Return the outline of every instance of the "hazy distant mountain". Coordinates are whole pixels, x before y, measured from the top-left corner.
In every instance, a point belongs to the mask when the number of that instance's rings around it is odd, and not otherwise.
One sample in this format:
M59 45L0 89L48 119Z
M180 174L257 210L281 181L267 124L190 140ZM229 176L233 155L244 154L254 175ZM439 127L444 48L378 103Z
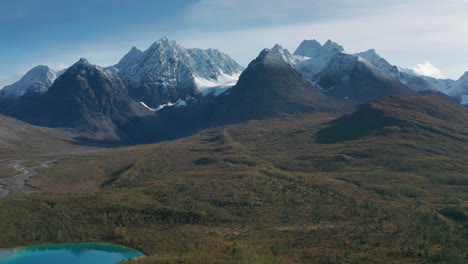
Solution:
M13 84L4 87L0 92L0 98L17 98L22 96L26 94L43 94L50 88L57 77L57 72L56 72L47 66L40 65L35 67L29 71L19 80Z
M375 65L377 67L385 71L392 72L396 71L399 69L398 68L392 65L387 61L379 55L376 53L375 49L371 49L364 52L362 52L355 54L355 56L363 58Z
M314 76L314 80L317 86L323 91L330 95L359 103L366 102L386 96L393 95L414 95L413 91L403 84L392 74L376 66L367 60L353 55L345 54L341 53L336 55L321 72Z
M307 79L323 92L335 97L355 103L365 102L389 95L410 95L414 93L395 76L396 67L392 66L375 52L375 50L371 50L354 55L343 53L343 47L329 40L323 46L318 42L314 40L304 40L293 55L279 45L275 45L273 52L281 59L293 67Z
M415 91L437 91L453 97L463 104L468 104L468 72L457 80L445 79L439 79L426 76L422 76L413 71L414 70L400 68L396 66L393 66L384 59L379 56L374 49L372 49L365 52L355 54L355 55L366 59L378 67L390 74L392 74L400 80L404 84Z
M317 41L313 40L304 40L293 54L300 57L300 62L296 64L295 68L303 75L308 79L311 80L315 77L314 76L327 66L334 56L343 52L344 48L338 44L330 40L328 40L322 47Z
M293 54L279 45L277 45L272 49L275 54L293 67L307 79L318 86L321 90L343 98L354 99L358 102L375 99L387 95L401 95L410 94L404 86L416 92L425 91L434 91L443 93L454 98L463 104L468 104L468 74L458 80L440 79L419 75L412 70L392 65L373 49L354 54L344 53L344 48L330 39L322 46L317 40L304 40Z

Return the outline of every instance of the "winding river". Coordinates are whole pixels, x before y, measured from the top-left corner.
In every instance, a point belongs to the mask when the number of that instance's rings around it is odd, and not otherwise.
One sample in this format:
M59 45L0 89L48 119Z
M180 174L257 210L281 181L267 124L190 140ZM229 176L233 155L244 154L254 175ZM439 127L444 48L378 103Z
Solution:
M37 174L37 169L42 168L46 168L48 167L57 160L50 160L41 163L41 165L33 167L23 167L19 164L15 165L15 169L20 173L12 177L4 177L0 178L0 198L5 197L11 192L19 192L23 191L27 189L27 180Z

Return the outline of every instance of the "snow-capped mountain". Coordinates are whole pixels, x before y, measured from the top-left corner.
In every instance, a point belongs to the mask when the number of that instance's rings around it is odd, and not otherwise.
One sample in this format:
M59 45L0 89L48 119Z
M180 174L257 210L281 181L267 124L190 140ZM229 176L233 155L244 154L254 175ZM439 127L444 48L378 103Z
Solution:
M390 63L378 55L374 49L372 49L365 52L354 54L357 56L367 60L379 68L394 76L411 89L418 92L421 91L434 91L443 93L458 100L463 104L468 104L468 72L459 79L455 81L450 79L439 79L427 76L423 76L410 69L406 69L391 65Z
M277 44L271 49L274 54L293 67L306 78L313 81L315 75L319 73L332 60L334 56L344 51L344 48L333 41L329 40L322 46L317 40L304 40L292 55L288 50Z
M232 76L232 75L239 74L244 68L238 64L232 59L227 55L215 49L209 49L205 50L194 48L196 49L187 49L192 59L191 65L196 72L197 76L207 79L211 79L216 80L216 78L220 76L220 71L224 74Z
M377 53L373 48L364 52L358 53L354 55L367 60L377 67L385 71L389 74L393 75L397 78L404 84L414 91L427 91L425 90L437 91L448 94L451 89L452 84L450 80L432 78L432 77L418 75L417 73L412 70L402 68L392 65L386 60L379 55Z
M299 70L303 69L307 72L312 73L317 73L327 65L327 64L335 55L343 52L344 48L338 44L330 40L329 40L322 46L318 41L314 40L304 40L292 55L288 50L283 48L281 45L277 44L270 50L282 59L289 64Z
M322 46L315 40L304 40L297 49L294 53L295 56L299 56L300 61L295 67L300 73L308 79L312 80L314 76L327 66L328 63L332 60L334 56L343 52L344 48L338 44L330 40L329 40Z
M338 44L329 40L322 46L317 40L304 40L293 55L279 45L277 45L272 49L272 53L282 60L290 65L323 92L344 100L349 100L355 103L364 102L382 97L388 95L408 95L412 93L396 76L397 69L391 65L384 59L379 56L373 49L355 55L343 53L344 48Z
M412 70L398 67L391 64L383 58L373 49L351 55L358 58L361 58L360 62L367 64L370 70L381 76L386 75L387 80L395 78L404 85L416 92L423 91L434 91L443 93L452 97L462 102L462 104L468 104L468 73L463 76L458 80L444 79L439 79L418 74ZM293 58L300 61L294 64L295 68L308 79L317 84L318 75L330 75L330 69L335 67L337 71L344 70L337 66L328 67L331 63L336 63L335 59L337 55L343 54L343 47L329 40L322 47L317 40L304 40L296 51ZM328 66L327 73L322 73ZM283 59L288 62L292 59ZM346 62L342 66L346 67Z
M316 40L304 40L299 46L294 53L294 55L299 56L301 56L311 58L315 58L321 55L323 48L321 44Z
M248 66L242 73L237 84L227 92L217 97L208 97L196 103L188 104L184 106L179 103L179 107L166 107L157 114L157 126L161 129L155 133L161 135L164 139L173 137L174 135L189 134L196 130L208 127L229 124L254 119L275 116L287 113L291 114L305 112L329 112L340 113L344 111L345 105L316 88L292 67L281 58L273 50L265 49Z
M273 54L277 55L279 57L284 61L293 67L300 62L301 62L302 57L293 55L289 52L289 50L283 48L281 45L277 44L271 49L271 50Z
M29 71L18 81L13 84L4 87L0 92L0 97L7 98L17 98L22 96L26 94L43 94L50 88L57 77L58 73L53 70L47 66L40 65L35 67Z
M411 95L413 92L406 86L399 81L394 75L375 65L368 60L354 55L339 53L334 56L324 69L314 76L314 83L323 91L334 96L359 103L368 101L391 95Z
M123 69L128 69L135 65L138 61L139 58L143 55L143 51L142 51L135 47L132 47L132 48L119 62L116 66L119 66L116 68Z
M200 92L204 95L212 93L216 95L216 96L222 93L236 84L239 77L244 68L227 55L215 49L209 49L205 50L199 49L187 49L188 53L191 55L192 59L191 65L195 72L193 75L198 92Z
M282 57L278 56L277 50L264 49L255 60L251 62L241 76L238 83L230 90L229 94L219 97L217 102L218 108L214 113L221 114L220 119L248 119L254 117L274 115L280 113L289 113L313 111L319 112L324 111L340 111L334 99L330 97L326 94L322 93L300 74L288 63Z
M366 51L354 54L354 56L364 59L386 73L392 75L397 78L400 82L408 87L412 90L417 92L427 90L432 90L437 91L436 85L431 84L436 81L435 78L432 82L429 77L420 76L412 70L400 68L392 65L386 60L376 53L375 49L371 49Z
M227 55L213 49L204 50L198 49L187 49L182 47L175 42L164 37L156 42L144 52L134 48L114 67L118 72L128 89L130 94L147 105L154 108L162 104L203 94L213 93L218 94L236 83L243 68Z
M397 68L381 57L376 53L375 49L371 49L364 52L362 52L355 54L355 56L363 58L370 62L377 67L381 69L390 72L388 73L393 72L397 70Z

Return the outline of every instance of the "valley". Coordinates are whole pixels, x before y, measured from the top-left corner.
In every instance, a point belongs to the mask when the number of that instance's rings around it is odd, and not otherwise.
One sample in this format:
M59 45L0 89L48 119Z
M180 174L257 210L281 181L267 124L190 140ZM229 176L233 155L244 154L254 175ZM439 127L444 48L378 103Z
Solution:
M426 261L446 261L450 263L462 263L466 260L467 232L465 225L468 201L465 176L467 145L457 143L466 138L468 127L461 122L459 126L449 120L437 119L438 127L452 131L447 135L431 128L423 129L417 123L425 113L415 111L416 121L400 115L399 120L406 123L398 129L391 127L374 127L370 132L355 139L331 143L322 143L316 134L330 126L339 115L333 114L286 115L207 129L186 138L153 144L110 149L74 155L65 155L27 182L36 189L35 193L11 195L0 200L0 231L3 235L0 247L11 247L28 244L90 241L119 243L142 251L149 256L134 263L170 263L179 261L195 263L219 262L246 263L344 263L404 263ZM383 111L389 115L394 109L385 107ZM441 106L447 106L445 99L440 101ZM422 99L438 101L437 97Z
M107 243L123 245L146 255L124 263L464 263L468 261L468 177L468 111L463 104L466 93L464 76L458 80L436 79L390 64L373 50L352 54L330 39L322 45L316 40L304 40L293 54L278 44L271 49L263 49L245 68L217 49L185 48L164 36L144 51L133 47L116 65L103 67L82 58L66 69L57 72L46 66L37 66L0 92L0 239L0 248L70 243Z

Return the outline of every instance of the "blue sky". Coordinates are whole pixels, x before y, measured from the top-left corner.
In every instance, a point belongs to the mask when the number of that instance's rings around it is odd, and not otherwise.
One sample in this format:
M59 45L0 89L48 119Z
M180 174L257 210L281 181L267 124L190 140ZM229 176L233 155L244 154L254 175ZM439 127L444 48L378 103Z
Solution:
M91 62L104 66L115 64L133 45L144 50L152 43L163 36L176 40L185 47L217 48L227 53L244 65L257 56L260 50L278 43L293 51L303 39L316 39L322 42L332 39L344 46L347 52L357 52L372 48L392 63L404 67L417 69L426 74L456 79L468 70L468 1L460 0L330 0L326 1L300 0L86 0L75 1L55 0L14 0L16 1L0 1L0 87L13 82L35 65L45 64L57 69L67 67L83 56Z

